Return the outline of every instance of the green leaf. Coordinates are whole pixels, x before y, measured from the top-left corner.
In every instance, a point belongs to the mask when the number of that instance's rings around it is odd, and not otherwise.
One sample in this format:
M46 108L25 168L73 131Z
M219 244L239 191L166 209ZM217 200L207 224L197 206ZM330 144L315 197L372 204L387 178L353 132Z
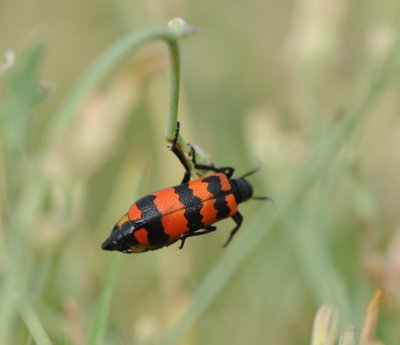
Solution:
M5 91L4 97L0 105L0 133L6 149L11 157L16 150L20 149L25 139L28 126L35 105L42 100L45 94L44 90L40 87L40 64L42 59L43 49L43 43L36 39L25 51L15 65L9 70L4 79L5 83L4 87Z

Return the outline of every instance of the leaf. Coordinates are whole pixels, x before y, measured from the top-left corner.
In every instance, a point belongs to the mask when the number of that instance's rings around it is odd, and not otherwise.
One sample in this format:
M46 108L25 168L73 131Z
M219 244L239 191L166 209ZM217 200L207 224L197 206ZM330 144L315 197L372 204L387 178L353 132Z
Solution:
M5 90L3 99L0 105L0 133L6 146L9 155L12 156L16 150L20 149L25 139L29 121L33 112L34 107L46 95L40 84L40 64L42 59L43 49L43 43L39 40L35 40L25 51L13 67L9 69L5 77Z

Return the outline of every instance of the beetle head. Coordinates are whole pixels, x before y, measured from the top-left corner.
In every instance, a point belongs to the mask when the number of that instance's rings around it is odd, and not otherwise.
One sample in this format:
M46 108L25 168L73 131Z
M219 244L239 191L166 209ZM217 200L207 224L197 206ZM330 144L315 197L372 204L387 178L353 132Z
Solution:
M131 253L132 251L131 247L135 247L138 243L133 235L133 231L135 230L135 224L128 219L127 215L123 216L115 225L111 232L110 236L103 242L102 247L103 250L114 251L114 250L126 253Z
M253 194L253 188L249 181L248 181L244 178L238 178L232 180L234 187L235 185L234 192L238 203L244 202L251 198Z

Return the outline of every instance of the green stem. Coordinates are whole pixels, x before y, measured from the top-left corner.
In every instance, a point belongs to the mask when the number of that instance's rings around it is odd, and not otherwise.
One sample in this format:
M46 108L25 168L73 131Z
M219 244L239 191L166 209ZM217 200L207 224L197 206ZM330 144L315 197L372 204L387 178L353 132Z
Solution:
M178 114L179 99L180 79L180 64L179 49L177 44L174 42L169 45L170 51L171 70L170 87L170 94L169 113L168 126L165 132L166 140L171 141L175 138L176 126Z
M179 51L177 42L181 39L195 32L193 28L187 25L182 19L177 18L170 21L167 28L162 28L152 29L141 32L130 34L118 41L108 49L95 61L77 84L59 110L52 119L50 124L45 134L42 148L54 146L64 135L70 126L78 111L81 104L104 78L108 75L126 58L130 56L142 47L148 44L158 41L163 41L168 45L170 53L171 75L171 88L169 104L169 114L168 125L164 134L167 141L171 143L176 135L179 100L180 74L180 66ZM188 165L192 167L192 176L197 177L205 174L195 170L191 161L188 157L191 153L191 148L186 142L180 134L176 145L185 154ZM208 156L202 149L196 149L196 153L197 162L205 165L209 165Z
M175 137L177 128L177 124L179 101L180 79L180 57L179 50L178 46L176 42L172 42L169 44L170 52L171 69L170 86L169 113L168 122L168 126L164 133L166 141L172 143ZM192 153L190 147L186 142L180 134L178 137L177 144L184 153L188 154Z
M171 50L171 56L172 78L171 85L173 88L171 95L170 110L170 125L177 116L179 84L179 56L176 42L194 32L193 29L182 21L176 25L176 19L173 26L171 25L167 28L158 28L130 34L116 42L108 49L95 61L77 84L59 110L52 119L44 138L43 147L54 144L62 137L70 126L76 115L81 104L104 78L108 75L125 59L130 56L142 47L148 44L158 41L163 41L169 45ZM169 125L169 131L173 127Z

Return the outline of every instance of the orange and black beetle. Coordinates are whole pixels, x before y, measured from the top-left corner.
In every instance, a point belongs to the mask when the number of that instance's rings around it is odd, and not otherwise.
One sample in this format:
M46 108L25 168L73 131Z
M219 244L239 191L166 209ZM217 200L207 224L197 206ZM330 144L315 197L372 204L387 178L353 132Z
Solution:
M190 171L187 167L182 184L147 195L132 204L127 214L122 217L114 227L110 235L102 245L103 250L115 250L127 253L138 253L163 248L181 239L180 249L184 247L185 240L189 237L203 235L215 231L216 227L212 225L223 219L231 217L236 224L224 246L230 242L242 223L243 218L238 209L238 204L253 197L253 187L245 178L256 171L256 169L239 178L231 179L234 169L230 167L220 168L196 164L193 153L193 162L196 169L213 171L212 175L190 181ZM182 155L173 145L172 150L183 163ZM259 199L269 199L262 197L252 198Z

